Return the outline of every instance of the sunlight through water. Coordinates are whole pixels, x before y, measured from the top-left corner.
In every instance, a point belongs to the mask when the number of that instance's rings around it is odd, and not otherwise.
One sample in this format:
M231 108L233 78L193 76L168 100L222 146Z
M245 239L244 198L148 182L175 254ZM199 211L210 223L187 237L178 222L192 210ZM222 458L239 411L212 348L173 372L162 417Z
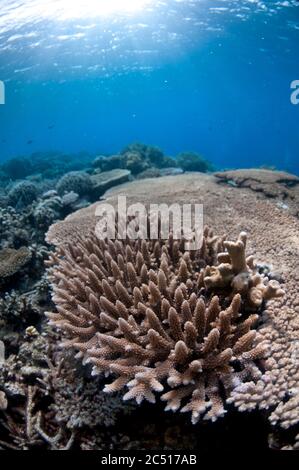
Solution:
M62 19L85 18L106 16L118 14L133 14L141 10L154 1L152 0L84 0L76 0L75 2L72 0L52 0L48 2L49 13L56 10Z

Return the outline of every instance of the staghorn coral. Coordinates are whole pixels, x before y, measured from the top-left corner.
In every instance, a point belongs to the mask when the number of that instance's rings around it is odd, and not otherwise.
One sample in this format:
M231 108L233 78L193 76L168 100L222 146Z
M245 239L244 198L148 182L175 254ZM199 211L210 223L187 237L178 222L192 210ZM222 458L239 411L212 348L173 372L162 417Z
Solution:
M196 423L201 418L214 421L225 413L225 403L234 388L245 382L258 380L261 375L258 365L258 360L265 356L265 346L254 328L264 302L271 298L283 295L278 283L274 284L258 272L252 258L245 257L246 233L241 233L236 243L215 236L205 228L201 249L197 251L185 251L184 240L175 240L172 234L168 241L154 240L99 241L94 235L80 240L76 246L70 244L59 248L50 261L50 269L54 292L53 299L57 307L57 313L48 313L50 322L67 333L68 339L63 343L66 348L74 348L84 360L93 364L93 375L102 374L116 376L115 380L104 388L106 392L121 391L126 385L129 389L124 395L124 400L135 399L139 403L144 399L154 403L156 394L164 392L160 399L167 402L166 409L192 413L192 422Z

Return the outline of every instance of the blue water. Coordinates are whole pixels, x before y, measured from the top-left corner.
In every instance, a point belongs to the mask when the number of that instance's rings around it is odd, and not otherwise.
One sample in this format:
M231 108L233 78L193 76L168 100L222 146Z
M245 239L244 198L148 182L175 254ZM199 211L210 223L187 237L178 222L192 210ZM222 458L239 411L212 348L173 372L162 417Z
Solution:
M84 150L96 154L117 152L133 140L160 146L167 154L174 155L184 150L192 150L200 153L220 168L237 167L273 166L299 174L299 105L291 104L291 82L299 78L299 1L190 0L141 1L141 8L123 12L124 6L137 2L108 0L75 1L59 0L0 0L0 79L5 83L6 105L0 105L0 159L50 150L72 153ZM114 6L109 13L104 6Z

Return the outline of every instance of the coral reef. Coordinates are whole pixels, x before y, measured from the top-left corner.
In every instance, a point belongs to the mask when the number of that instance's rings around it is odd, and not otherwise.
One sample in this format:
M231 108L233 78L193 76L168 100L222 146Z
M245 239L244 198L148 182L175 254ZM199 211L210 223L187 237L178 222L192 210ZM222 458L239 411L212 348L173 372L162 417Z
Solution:
M53 334L50 330L47 335L39 333L33 326L26 328L23 339L18 350L0 363L0 411L6 410L5 416L0 418L0 431L3 436L2 423L7 434L7 442L0 440L0 448L17 449L68 449L72 447L78 430L82 430L82 436L77 438L84 441L84 434L90 432L96 427L108 427L113 426L118 418L131 412L132 407L124 407L119 396L111 397L101 393L96 382L86 378L84 372L78 367L74 361L69 361L67 357L62 358L58 351L50 345ZM24 413L18 413L20 407L24 407Z
M91 380L83 377L75 369L70 371L66 371L53 379L54 399L54 403L51 407L55 414L55 419L60 426L65 426L70 430L76 430L84 428L94 429L99 426L104 426L109 427L115 425L120 414L128 415L133 407L128 406L124 407L120 394L109 396L101 392L101 384L99 380Z
M37 198L38 190L37 186L33 183L28 181L22 181L15 184L12 188L8 193L8 203L14 207L19 206L23 207L29 205Z
M153 178L160 177L161 175L161 170L160 170L157 168L149 168L141 172L137 175L137 179Z
M31 174L32 170L32 163L30 159L21 157L19 158L13 158L4 163L1 167L1 169L4 175L13 180L22 179Z
M179 167L183 169L185 171L196 171L205 173L213 170L213 168L210 162L206 160L200 155L194 152L183 152L179 154L178 154L176 160L177 158L177 163Z
M2 278L0 306L0 449L206 449L244 448L249 440L255 449L270 447L277 449L298 449L298 409L298 315L299 309L297 260L299 255L298 222L298 177L282 172L267 170L240 170L211 174L198 173L179 175L182 171L175 160L163 157L158 149L134 143L118 155L97 158L92 168L93 156L87 154L67 155L55 152L37 154L6 163L0 167L0 252L26 250L32 255L17 273ZM101 296L109 299L105 277L101 278L102 293L95 292L101 311L94 347L88 352L77 349L86 364L73 357L74 346L67 342L75 339L69 325L65 334L47 325L44 312L54 310L49 293L49 282L45 275L44 260L50 253L43 236L52 223L46 239L59 246L53 260L61 266L61 246L70 243L81 250L92 239L96 222L95 211L97 204L89 204L99 197L116 206L119 194L127 196L127 203L204 203L205 222L224 237L208 237L206 258L196 271L204 274L201 287L195 286L194 259L187 262L190 279L178 281L186 302L177 306L172 281L167 278L168 300L177 313L184 337L176 342L167 317L161 319L158 304L152 305L154 297L153 284L159 288L157 281L162 260L154 257L154 243L150 248L151 266L145 261L148 277L145 287L136 286L142 293L142 313L136 318L137 307L119 299L136 322L138 337L143 339L142 352L153 352L153 331L157 326L170 337L165 340L163 358L139 359L137 366L155 375L158 363L170 361L169 371L155 379L164 387L163 391L147 390L149 399L166 395L167 406L175 408L178 403L166 394L190 388L180 407L193 413L196 430L185 413L164 413L165 401L157 400L155 407L145 401L141 407L122 400L124 394L138 395L139 372L128 378L128 387L113 394L105 394L102 390L108 375L120 383L124 376L119 364L123 357L137 363L135 342L121 331L125 323L108 311L110 304L101 305ZM205 321L204 335L207 340L212 330L219 330L219 343L206 355L202 354L206 341L198 341L198 350L189 345L191 329L183 315L189 310L194 318L193 290L204 303L204 316L208 317L214 303L219 302L214 321ZM195 382L199 376L205 376L204 405L208 408L198 415L193 409L192 384L171 382L187 375L193 360L207 365L208 356L213 360L226 351L227 357L220 356L222 363L193 373ZM93 182L84 195L77 194L77 187L60 195L55 189L59 178L72 171L83 171ZM93 191L95 180L106 181L112 168L125 171L132 165L130 180L142 178L103 194L107 187L101 187L97 195ZM110 368L100 376L90 376L92 367L97 374L97 355L104 350ZM226 311L235 311L241 297L239 316L226 325L233 331L228 335L222 330ZM189 254L181 249L182 255L174 264L170 255L169 278L177 279L181 260ZM252 335L252 344L246 352L236 352L236 344L247 334ZM109 256L106 252L104 263L109 275L108 283L118 297ZM78 278L85 286L85 260L70 261L76 274L79 262L83 264ZM174 358L187 347L192 356L178 366ZM134 290L126 277L120 280L134 302ZM237 329L248 328L248 318L252 321L249 331L235 342ZM244 229L249 235L245 250L244 235L231 245L224 240L235 240ZM115 340L125 340L127 351L115 350ZM137 244L131 247L138 281ZM214 370L217 375L217 388L211 388L209 380ZM161 322L150 329L151 310ZM229 410L221 420L211 424L199 418L213 419ZM282 295L277 280L287 295L267 300L268 296ZM236 266L233 261L235 250L242 262ZM166 243L161 243L161 259L165 257ZM245 358L256 350L257 358L252 361ZM61 340L71 349L57 348ZM159 292L162 302L165 307L165 293ZM79 338L81 347L88 338ZM128 412L133 413L132 419L125 418ZM112 179L112 187L121 181ZM252 264L252 253L258 262ZM131 325L129 318L123 320Z
M142 156L139 152L135 151L129 151L124 154L124 164L126 168L127 168L135 175L148 169L149 165L147 161L142 158Z
M97 200L101 196L110 188L128 181L131 174L130 170L120 169L116 169L108 171L91 176L91 181L92 187L90 191L93 197L93 200Z
M122 155L118 154L116 155L107 156L101 155L103 156L98 156L94 159L93 164L92 164L94 168L99 169L104 172L116 169L124 169L125 165L124 159Z
M28 245L32 231L32 228L29 224L28 216L28 212L23 211L22 213L18 212L13 208L8 207L6 208L0 208L0 245L1 249L9 247L18 248L24 245Z
M26 247L22 247L17 250L13 249L6 248L0 251L0 280L7 278L12 276L21 270L24 265L31 259L31 254L30 250Z
M5 340L6 344L10 349L14 349L18 342L21 332L29 326L38 326L41 324L43 317L43 313L47 308L49 300L49 292L47 279L44 277L33 285L33 289L27 292L22 293L21 291L13 290L6 292L0 300L0 339Z
M172 158L165 156L161 149L155 146L151 146L137 142L129 145L124 148L121 153L128 161L136 159L139 155L139 161L144 162L143 165L145 164L149 167L153 167L162 168L170 166L174 166L175 162ZM143 167L143 170L147 169ZM134 173L134 171L131 172Z
M68 193L61 198L57 195L53 195L53 197L47 198L43 200L38 201L32 208L31 217L32 217L34 226L40 230L46 230L53 223L61 218L62 207L69 204L67 198L70 193ZM76 202L77 198L74 200L72 197L70 204ZM67 204L64 204L66 200Z
M109 392L121 390L126 385L129 389L123 399L134 398L139 403L144 399L155 402L154 393L164 392L161 398L168 402L165 409L191 411L194 424L203 415L208 419L214 420L225 413L225 399L237 385L244 381L258 379L261 374L254 362L264 356L265 350L252 328L258 318L255 314L266 300L284 295L278 284L258 274L252 258L245 258L246 235L242 233L236 243L224 241L205 230L201 249L197 252L184 251L184 240L178 241L171 237L169 242L121 241L98 242L96 237L82 240L76 247L70 246L61 248L51 261L56 262L59 255L58 267L53 270L54 298L58 313L48 313L51 323L68 333L67 347L72 347L81 352L85 359L94 364L93 374L105 373L117 376L116 380L104 389Z
M73 191L72 191L63 195L63 196L61 200L63 206L72 206L78 201L79 197L79 195Z
M75 192L81 196L86 194L90 191L91 187L91 181L90 176L88 173L81 171L73 171L75 172L70 172L64 175L58 182L56 186L57 191L61 195L68 193L72 191Z
M89 154L85 152L70 155L59 152L36 152L27 157L21 156L8 160L0 166L0 174L3 181L23 179L29 176L35 176L40 175L44 179L51 178L55 178L68 172L81 170L90 165L93 157Z
M288 417L288 403L298 392L298 344L299 340L298 317L299 298L298 285L298 259L299 255L298 218L293 216L291 212L282 208L274 198L267 198L261 193L257 193L248 188L240 188L231 185L219 184L219 179L212 175L200 173L187 173L182 175L135 181L110 191L104 201L117 207L117 197L126 193L128 205L138 202L148 207L149 203L156 204L176 202L180 204L200 203L204 205L205 223L214 227L219 234L228 234L230 238L237 237L240 230L245 230L249 235L247 252L256 256L258 272L267 273L268 279L280 281L286 294L283 298L269 301L257 327L258 334L262 336L268 347L268 357L263 363L263 372L257 383L249 382L247 386L235 390L234 400L238 401L237 407L242 410L257 408L263 412L258 415L263 417L257 426L263 426L266 436L269 428L266 421L280 404L281 419L277 422L275 432L279 433L279 425L285 412ZM65 220L51 227L47 235L48 241L57 245L68 242L73 243L81 237L87 237L94 232L97 221L94 213L98 204L94 204L69 216ZM295 431L299 421L298 408L293 408L291 421L297 424L290 429ZM291 189L298 195L298 184ZM294 434L289 439L293 442ZM242 419L240 426L245 425ZM151 200L147 197L151 193ZM243 420L247 419L245 414Z
M182 169L177 167L167 167L159 169L157 168L152 167L142 172L137 175L137 179L154 178L163 176L174 175L178 175L184 172L183 171Z
M150 169L172 167L176 165L176 162L173 158L165 156L162 150L157 147L147 145L139 143L133 143L123 149L120 154L109 156L99 156L94 160L93 165L96 168L106 171L116 169L128 169L133 175L137 175Z

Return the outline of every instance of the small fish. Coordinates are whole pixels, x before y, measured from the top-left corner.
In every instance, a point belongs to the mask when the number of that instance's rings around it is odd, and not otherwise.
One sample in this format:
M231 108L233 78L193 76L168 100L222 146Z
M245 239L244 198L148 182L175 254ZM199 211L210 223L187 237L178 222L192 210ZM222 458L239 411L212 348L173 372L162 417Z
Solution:
M31 145L33 142L33 140L28 140L27 143L27 145Z
M51 130L55 127L54 123L53 125L49 125L48 128L50 130Z

